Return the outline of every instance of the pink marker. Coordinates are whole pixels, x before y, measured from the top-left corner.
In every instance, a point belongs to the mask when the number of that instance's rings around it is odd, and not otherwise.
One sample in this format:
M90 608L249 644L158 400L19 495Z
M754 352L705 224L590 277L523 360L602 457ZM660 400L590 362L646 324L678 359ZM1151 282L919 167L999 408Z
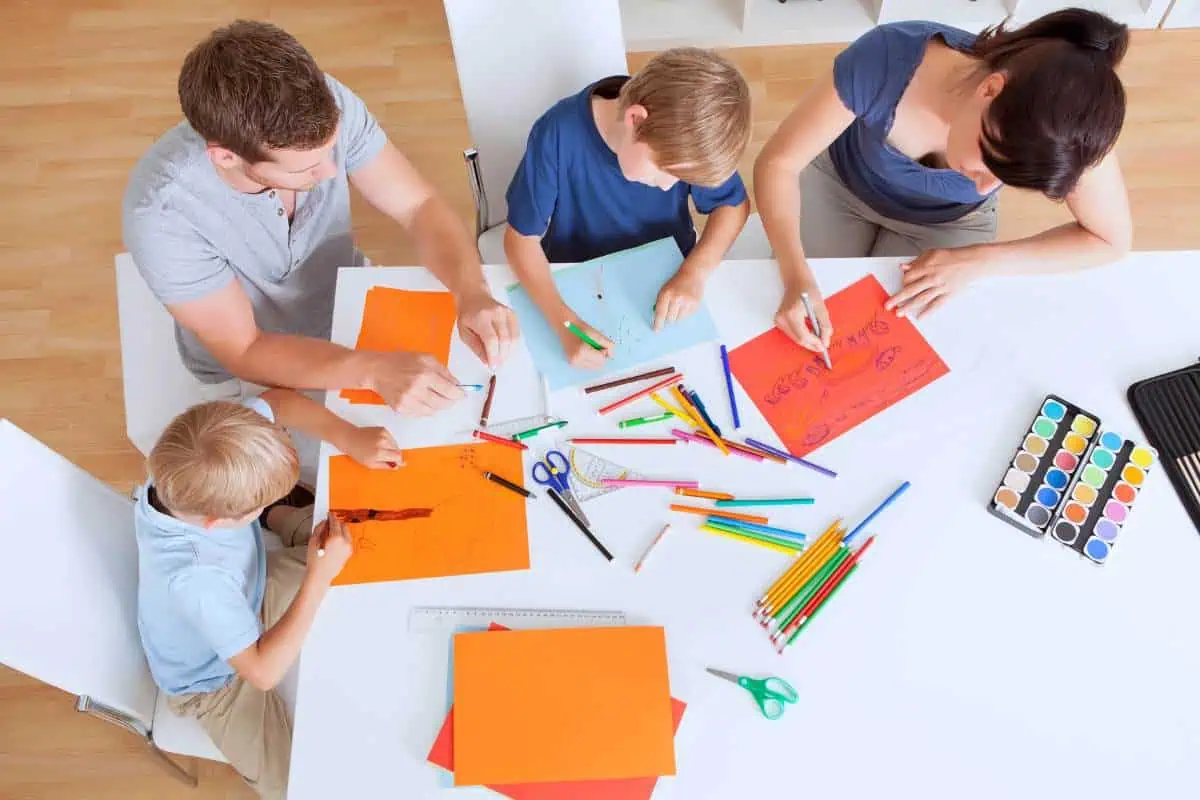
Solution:
M672 487L699 488L699 482L690 480L654 479L605 478L600 481L603 486L632 486L655 487Z
M671 434L682 441L691 442L702 444L716 449L717 445L709 438L677 429L672 429ZM756 462L764 462L765 458L746 451L741 449L731 447L730 452Z

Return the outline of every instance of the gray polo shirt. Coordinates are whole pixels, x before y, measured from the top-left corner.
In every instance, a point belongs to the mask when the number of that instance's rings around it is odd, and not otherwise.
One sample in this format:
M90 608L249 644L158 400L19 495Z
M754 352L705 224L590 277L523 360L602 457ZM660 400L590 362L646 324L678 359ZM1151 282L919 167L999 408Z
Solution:
M329 339L337 268L362 265L363 258L353 245L348 175L374 158L386 144L386 137L359 97L329 75L325 76L341 111L339 135L334 150L337 176L297 195L295 212L290 224L276 191L243 194L222 181L206 152L206 143L185 120L162 136L134 167L123 201L123 238L146 282L161 303L176 304L200 299L238 280L251 301L258 327L264 331ZM192 333L176 325L176 337L182 361L202 383L217 383L233 377L200 343Z

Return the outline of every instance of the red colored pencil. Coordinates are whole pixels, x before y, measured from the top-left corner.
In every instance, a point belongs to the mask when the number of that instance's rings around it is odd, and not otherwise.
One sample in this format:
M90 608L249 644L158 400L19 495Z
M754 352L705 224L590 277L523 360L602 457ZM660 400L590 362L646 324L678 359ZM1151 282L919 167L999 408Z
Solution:
M607 414L613 411L663 388L677 383L683 380L683 375L680 373L676 373L633 394L612 403L599 409L598 413L602 415Z
M805 621L811 616L814 611L837 587L857 564L866 550L876 539L872 535L857 551L844 561L839 567L796 615L788 626L775 634L774 638L778 641L788 636Z
M614 438L592 437L574 437L569 439L570 442L576 444L606 444L619 445L623 444L640 445L673 445L677 444L678 440L671 438L622 438L618 437Z
M528 450L528 447L522 443L490 434L476 429L472 434L475 438L521 450Z

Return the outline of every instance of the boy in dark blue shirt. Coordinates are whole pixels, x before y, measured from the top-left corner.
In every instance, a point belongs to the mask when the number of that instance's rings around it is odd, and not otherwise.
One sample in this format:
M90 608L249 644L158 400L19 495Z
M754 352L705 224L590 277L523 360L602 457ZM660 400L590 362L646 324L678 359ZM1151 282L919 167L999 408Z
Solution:
M563 328L566 322L574 323L609 349L613 344L574 313L559 296L548 264L583 261L673 235L686 259L674 277L661 288L655 309L654 329L692 314L699 306L706 277L720 263L748 218L749 201L736 167L751 133L749 88L736 68L714 52L684 47L657 55L635 77L613 76L557 103L533 125L525 154L507 191L509 229L505 233L506 256L528 293L559 334L570 364L580 368L600 368L611 350L595 351ZM709 219L698 241L688 199Z

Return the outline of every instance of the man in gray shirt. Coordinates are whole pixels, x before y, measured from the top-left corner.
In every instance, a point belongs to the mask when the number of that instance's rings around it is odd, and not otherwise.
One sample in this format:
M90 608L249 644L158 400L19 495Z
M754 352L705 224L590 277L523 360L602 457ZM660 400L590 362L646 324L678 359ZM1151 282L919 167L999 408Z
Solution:
M434 413L464 396L451 374L429 354L356 352L329 342L337 268L364 263L352 240L349 188L351 184L376 208L399 223L414 239L423 262L456 296L461 338L489 367L499 367L519 333L515 315L491 296L483 277L476 248L454 213L387 138L358 96L318 68L310 54L289 34L268 23L240 21L215 31L188 54L179 77L179 96L186 120L161 137L135 166L123 202L123 237L149 287L175 318L181 359L213 397L238 395L242 382L308 389L370 388L396 410L415 415Z

